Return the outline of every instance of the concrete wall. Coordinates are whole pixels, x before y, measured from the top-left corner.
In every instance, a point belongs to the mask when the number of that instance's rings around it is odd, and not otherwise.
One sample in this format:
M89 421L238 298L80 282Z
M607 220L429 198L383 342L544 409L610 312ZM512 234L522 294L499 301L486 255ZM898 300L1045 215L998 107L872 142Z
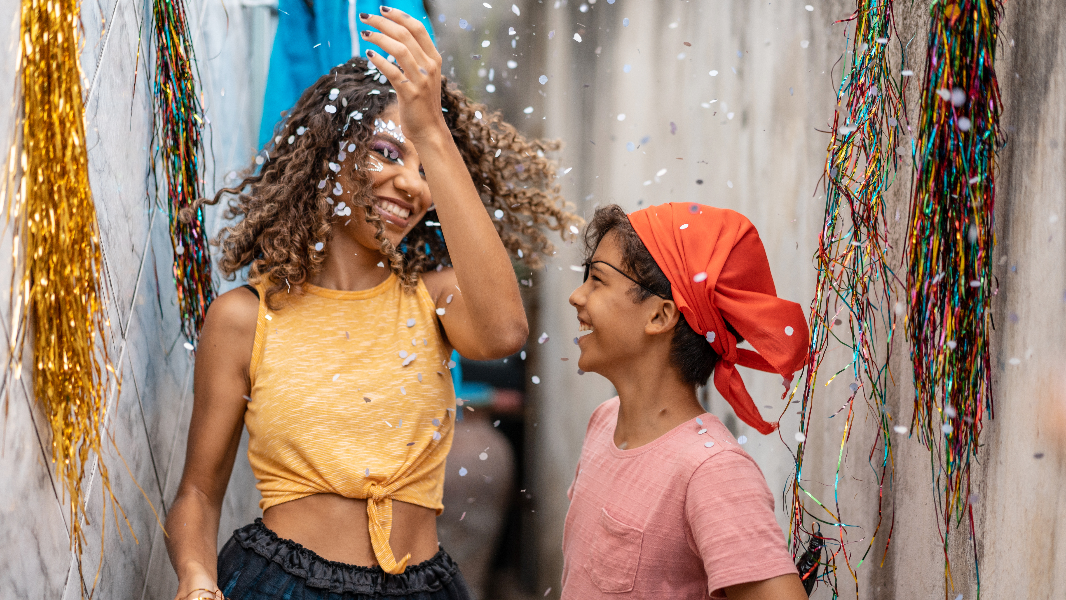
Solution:
M84 48L80 60L89 85L85 91L90 176L101 232L110 354L121 377L121 391L107 398L106 431L115 440L104 452L113 491L129 519L136 542L122 519L109 510L103 515L102 489L93 464L84 489L91 521L85 528L86 546L78 564L68 545L68 518L51 462L50 432L32 393L28 369L15 387L0 429L0 524L0 596L24 598L85 598L94 587L96 598L172 598L177 582L165 551L160 523L175 493L184 460L191 396L192 361L181 339L171 269L172 259L165 205L157 204L155 184L149 173L153 106L147 75L152 72L149 15L152 3L135 0L95 0L83 2ZM218 188L225 173L244 166L253 154L259 114L246 109L261 101L262 52L252 39L250 22L266 10L213 0L189 0L186 4L202 77L204 104L212 124L206 176L208 190ZM10 140L19 26L18 1L0 3L0 150L6 158ZM257 496L246 492L227 496L221 536L258 515ZM5 228L0 244L0 280L10 282L11 232ZM242 451L230 488L255 489ZM13 325L4 300L0 321L5 339ZM212 229L217 229L217 212L209 213Z
M750 217L762 234L780 295L809 307L815 279L812 258L824 211L824 191L820 182L828 138L824 133L834 105L833 82L828 71L844 51L843 26L831 24L854 11L854 2L832 1L784 0L757 3L725 1L584 3L572 1L525 4L530 16L522 35L534 33L542 66L521 73L545 134L564 139L563 166L575 168L563 181L567 196L587 215L598 204L616 202L629 210L655 203L692 200L740 210ZM1061 432L1062 382L1054 377L1066 369L1066 253L1063 246L1066 189L1064 166L1066 35L1061 2L1008 2L997 62L1004 102L1003 124L1010 141L1001 155L996 209L998 294L994 307L995 419L987 422L976 470L978 549L984 597L1058 598L1066 594L1063 494L1066 489ZM576 374L575 318L565 299L581 278L567 266L580 263L578 248L565 248L541 279L536 332L551 336L532 356L541 385L530 387L534 402L531 436L537 512L539 590L558 585L562 523L568 505L564 492L572 479L588 415L613 392L602 377ZM883 556L889 517L854 583L845 571L840 576L842 596L976 598L972 552L965 525L948 540L955 585L946 591L928 451L914 439L896 438L895 478L883 508L896 513L891 547ZM844 521L862 527L850 536L861 557L877 520L877 485L865 458L873 441L874 415L860 404L844 465L839 504ZM846 401L845 385L819 386L808 443L804 481L813 493L830 500L843 419L827 420ZM775 492L782 492L792 473L798 417L793 407L782 419L782 438L761 436L738 422L714 391L709 394L710 409L750 440L747 445ZM928 3L895 3L900 37L909 42L908 67L917 71L907 89L911 122L916 123L928 23ZM890 410L906 425L913 405L908 347L902 334L892 344ZM896 266L901 258L912 170L907 166L890 192L888 208ZM784 408L776 378L747 370L744 376L765 417L776 417ZM833 373L851 359L838 349L830 352L822 372ZM787 532L787 498L778 494L778 517ZM547 85L535 82L541 72L549 77ZM831 597L823 586L815 597Z

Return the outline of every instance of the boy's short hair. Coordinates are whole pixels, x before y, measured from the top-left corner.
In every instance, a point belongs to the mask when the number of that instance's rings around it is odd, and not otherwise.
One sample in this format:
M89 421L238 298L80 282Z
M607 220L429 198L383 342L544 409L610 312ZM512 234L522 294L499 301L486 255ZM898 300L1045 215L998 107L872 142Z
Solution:
M652 296L652 292L666 298L672 298L670 282L637 234L624 210L616 204L597 208L587 227L584 235L586 264L590 260L605 235L612 231L618 234L623 257L622 268L645 288L634 285L630 292L635 302L642 302ZM686 382L696 386L705 386L720 357L703 336L695 332L681 313L671 341L670 362L678 371ZM738 343L744 340L727 322L726 327L736 338Z

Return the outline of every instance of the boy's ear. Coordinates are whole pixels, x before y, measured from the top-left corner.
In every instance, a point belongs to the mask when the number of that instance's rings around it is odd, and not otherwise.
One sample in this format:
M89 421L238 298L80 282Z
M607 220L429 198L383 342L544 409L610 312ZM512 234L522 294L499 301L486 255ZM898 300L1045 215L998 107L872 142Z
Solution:
M681 316L681 312L673 300L661 300L645 326L645 333L649 335L656 335L673 331Z

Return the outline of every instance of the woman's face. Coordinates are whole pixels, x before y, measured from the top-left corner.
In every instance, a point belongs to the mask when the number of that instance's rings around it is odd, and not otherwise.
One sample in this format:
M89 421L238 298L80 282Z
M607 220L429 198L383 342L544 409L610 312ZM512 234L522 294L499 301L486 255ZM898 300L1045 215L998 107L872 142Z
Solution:
M651 302L659 299L653 297L641 302L634 302L633 289L637 286L615 269L622 269L623 254L615 232L608 232L601 240L590 262L588 279L571 294L569 301L576 308L580 332L578 342L581 354L577 365L584 372L595 372L610 378L611 369L624 369L630 359L639 357L646 342L645 326L656 309Z
M385 227L384 236L397 248L401 241L425 215L432 204L431 194L422 169L420 159L412 143L405 137L397 106L393 104L374 119L374 133L370 141L370 156L365 167L370 173L373 187L372 210L381 218ZM380 251L380 244L376 238L376 225L366 222L361 207L353 207L349 215L345 209L351 207L351 192L334 197L334 222L354 237L359 244L373 251ZM350 162L344 165L337 178L342 189L352 189L350 174L354 166ZM339 207L344 198L349 199L344 208Z

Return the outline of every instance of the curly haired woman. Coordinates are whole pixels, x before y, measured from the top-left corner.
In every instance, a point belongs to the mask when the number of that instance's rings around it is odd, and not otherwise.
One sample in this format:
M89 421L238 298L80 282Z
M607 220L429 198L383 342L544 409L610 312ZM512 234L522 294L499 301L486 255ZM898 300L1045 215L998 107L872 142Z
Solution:
M196 357L194 399L183 478L167 520L168 551L180 581L176 599L344 598L413 598L439 600L471 597L456 565L437 544L436 518L440 513L445 461L452 439L456 403L447 363L452 349L477 360L511 355L526 341L528 328L508 250L533 267L552 249L538 226L565 231L580 221L562 208L546 143L526 140L498 117L442 83L441 58L420 21L383 6L381 15L359 15L373 30L361 34L397 59L395 65L373 51L335 68L304 93L259 158L260 171L203 203L217 203L224 194L236 195L229 212L244 219L221 233L222 267L230 276L248 265L250 285L222 294L208 310ZM216 557L220 510L244 425L249 429L249 457L262 497L263 518L236 531Z

